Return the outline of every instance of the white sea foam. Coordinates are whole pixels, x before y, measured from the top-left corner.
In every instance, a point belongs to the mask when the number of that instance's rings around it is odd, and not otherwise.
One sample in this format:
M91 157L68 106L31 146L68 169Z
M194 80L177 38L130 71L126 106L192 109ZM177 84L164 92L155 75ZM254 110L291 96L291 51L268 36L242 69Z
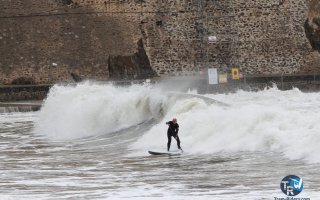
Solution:
M190 153L197 153L208 154L220 152L259 151L270 151L277 152L290 159L301 159L310 163L320 163L320 157L317 153L320 149L318 144L320 125L318 121L320 117L320 93L303 93L297 89L286 91L281 91L276 88L272 88L257 92L249 92L241 91L231 94L205 95L209 97L229 104L232 106L225 106L218 104L211 104L198 97L193 96L176 99L170 98L154 87L134 85L129 87L116 87L112 85L102 85L86 83L75 86L55 86L51 89L48 97L40 112L36 128L36 132L55 139L70 139L111 133L140 123L155 117L159 122L134 143L131 147L137 152L144 152L149 149L166 149L167 136L165 122L176 116L180 125L180 137L184 150ZM175 140L172 141L172 149L176 148ZM162 113L164 117L160 118Z
M240 91L234 94L206 95L210 97L229 103L233 106L225 107L213 104L208 106L200 99L193 98L177 101L161 122L155 126L141 138L137 142L132 145L133 149L161 149L165 150L166 146L166 128L165 122L173 118L171 117L177 117L180 125L180 137L184 150L190 153L207 153L249 151L269 151L278 152L286 157L290 159L302 159L307 162L312 163L320 163L320 158L319 154L320 148L318 144L320 137L319 133L320 125L318 121L320 118L320 93L303 93L296 89L288 91L281 91L276 88L271 89L259 92L248 92ZM171 145L176 148L175 140Z
M55 86L51 89L45 102L41 110L35 131L51 138L58 139L71 139L110 133L132 126L136 125L152 118L157 118L166 108L162 106L165 105L166 97L157 92L153 92L150 87L146 86L117 87L110 85L100 85L87 82L76 86Z

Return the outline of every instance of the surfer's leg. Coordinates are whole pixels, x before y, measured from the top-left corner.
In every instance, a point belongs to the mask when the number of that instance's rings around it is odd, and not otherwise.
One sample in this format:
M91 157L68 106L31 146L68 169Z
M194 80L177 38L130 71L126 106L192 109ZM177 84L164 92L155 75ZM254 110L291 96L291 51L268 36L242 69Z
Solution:
M180 140L177 134L174 138L176 139L177 143L178 149L181 149L180 142Z
M167 151L171 150L170 149L171 141L171 135L169 134L167 134L168 140L167 147Z

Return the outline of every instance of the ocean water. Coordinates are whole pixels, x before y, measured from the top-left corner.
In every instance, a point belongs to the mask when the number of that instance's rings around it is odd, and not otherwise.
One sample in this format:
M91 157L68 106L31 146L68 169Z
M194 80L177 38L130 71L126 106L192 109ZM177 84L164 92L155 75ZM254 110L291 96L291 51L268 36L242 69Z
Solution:
M127 87L119 87L108 84L86 83L71 86L53 86L40 112L14 113L0 113L0 199L174 199L264 199L287 198L280 188L280 182L286 175L297 175L303 179L304 189L296 198L320 199L320 93L304 93L296 89L281 91L274 87L257 92L240 91L230 94L216 94L196 95L196 90L182 93L164 91L161 86L147 85L134 85ZM166 151L166 122L173 118L177 117L180 128L179 134L184 154L177 156L150 156L148 150ZM178 150L174 139L171 145L172 152Z

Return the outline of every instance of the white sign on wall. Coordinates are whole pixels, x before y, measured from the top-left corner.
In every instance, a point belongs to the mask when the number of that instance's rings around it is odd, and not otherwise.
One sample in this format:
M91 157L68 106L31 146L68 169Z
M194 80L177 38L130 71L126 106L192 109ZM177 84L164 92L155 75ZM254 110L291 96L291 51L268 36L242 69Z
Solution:
M218 76L217 69L215 68L208 68L208 76L209 84L211 84L209 85L218 84Z

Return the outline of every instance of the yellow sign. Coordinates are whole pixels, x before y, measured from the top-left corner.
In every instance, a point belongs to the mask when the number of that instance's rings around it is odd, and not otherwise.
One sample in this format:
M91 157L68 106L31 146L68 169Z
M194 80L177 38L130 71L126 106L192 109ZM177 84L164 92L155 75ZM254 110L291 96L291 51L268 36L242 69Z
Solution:
M232 79L237 79L235 80L239 79L239 69L237 68L232 68Z
M227 79L227 74L219 74L219 83L227 83L228 82Z

